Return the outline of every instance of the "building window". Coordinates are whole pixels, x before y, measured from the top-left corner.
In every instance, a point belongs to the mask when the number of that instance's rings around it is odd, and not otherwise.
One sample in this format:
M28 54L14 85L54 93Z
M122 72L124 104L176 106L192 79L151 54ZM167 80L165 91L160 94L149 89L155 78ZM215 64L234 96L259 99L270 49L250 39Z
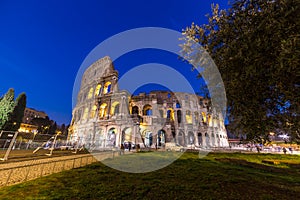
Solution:
M106 82L104 86L104 90L103 93L106 94L111 92L111 82Z
M207 123L206 114L205 112L200 113L202 114L202 119L203 123Z
M147 104L147 105L144 106L143 111L143 115L146 116L151 116L152 114L152 106Z
M181 123L181 110L178 110L177 113L177 119L178 123Z
M174 114L174 110L170 108L167 110L167 119L169 119L173 121L175 117Z
M104 117L107 115L107 105L108 104L104 103L102 104L101 104L100 108L99 117L103 118Z
M188 109L186 112L186 123L188 124L192 124L192 116L190 111Z
M119 114L119 106L120 106L119 102L114 102L111 107L111 115L114 115Z
M99 96L100 94L101 84L98 84L96 87L95 92L95 96Z
M88 99L92 98L94 89L92 88L90 88L88 95Z
M88 115L89 109L87 108L85 108L83 116L83 119L86 119Z
M94 118L95 116L96 111L97 107L95 104L92 108L90 116L90 118Z
M196 112L194 113L195 117L195 123L198 124L199 122L199 116L198 112Z
M133 106L131 112L131 114L134 114L139 115L139 110L138 106Z

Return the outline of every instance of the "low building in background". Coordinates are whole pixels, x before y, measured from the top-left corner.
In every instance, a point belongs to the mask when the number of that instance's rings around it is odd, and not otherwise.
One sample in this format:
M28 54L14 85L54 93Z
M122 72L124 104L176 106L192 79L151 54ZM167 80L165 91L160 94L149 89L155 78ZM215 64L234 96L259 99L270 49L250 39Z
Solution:
M24 118L23 116L22 122L26 124L31 124L31 121L35 118L42 118L47 119L45 118L49 116L43 111L39 111L32 108L25 108L24 113Z

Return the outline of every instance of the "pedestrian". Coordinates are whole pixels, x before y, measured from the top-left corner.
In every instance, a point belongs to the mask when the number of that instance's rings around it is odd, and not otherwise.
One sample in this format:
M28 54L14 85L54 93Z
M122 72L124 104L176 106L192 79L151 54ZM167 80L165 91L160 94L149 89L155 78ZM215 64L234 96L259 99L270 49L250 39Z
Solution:
M257 153L260 153L260 148L257 144L257 147L256 145Z
M293 153L293 151L292 147L290 147L288 148L291 154Z
M283 147L283 151L285 155L287 151L285 147Z
M130 152L131 149L131 143L129 141L128 148Z
M124 152L125 148L123 144L121 144L120 150L121 148L120 154L123 155L124 155Z

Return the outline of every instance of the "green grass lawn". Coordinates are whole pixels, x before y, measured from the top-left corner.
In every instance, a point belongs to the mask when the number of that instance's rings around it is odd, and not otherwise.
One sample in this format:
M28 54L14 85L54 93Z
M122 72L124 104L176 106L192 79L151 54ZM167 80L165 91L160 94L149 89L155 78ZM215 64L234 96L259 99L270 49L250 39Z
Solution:
M138 174L121 172L110 168L101 163L95 163L85 167L72 170L37 179L32 181L0 189L0 199L131 199L230 199L300 199L300 171L299 167L300 161L300 156L292 155L252 154L230 153L211 153L200 160L197 153L184 153L184 155L170 165L162 169L153 172ZM283 161L283 163L276 165L264 164L261 160L270 160ZM107 163L112 162L127 162L128 157L124 156L113 160L107 160ZM142 155L134 154L129 156L133 157ZM143 156L147 157L147 153L143 153ZM285 161L291 161L292 165Z

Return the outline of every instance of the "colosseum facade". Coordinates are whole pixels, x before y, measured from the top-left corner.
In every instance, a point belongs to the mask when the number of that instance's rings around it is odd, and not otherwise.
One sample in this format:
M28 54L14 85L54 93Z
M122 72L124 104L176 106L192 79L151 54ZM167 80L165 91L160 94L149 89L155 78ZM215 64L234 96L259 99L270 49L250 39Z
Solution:
M119 90L118 83L118 73L114 68L113 64L110 58L107 56L100 59L87 68L83 75L80 89L77 99L77 103L72 113L72 119L69 136L70 140L79 144L84 145L88 148L100 149L119 148L122 142L130 142L133 144L138 144L142 147L165 148L167 143L176 143L185 147L202 147L206 148L215 147L224 147L228 146L227 136L222 115L214 112L209 105L210 100L194 94L178 92L162 91L153 91L149 93L140 93L137 95L132 95L124 90Z

